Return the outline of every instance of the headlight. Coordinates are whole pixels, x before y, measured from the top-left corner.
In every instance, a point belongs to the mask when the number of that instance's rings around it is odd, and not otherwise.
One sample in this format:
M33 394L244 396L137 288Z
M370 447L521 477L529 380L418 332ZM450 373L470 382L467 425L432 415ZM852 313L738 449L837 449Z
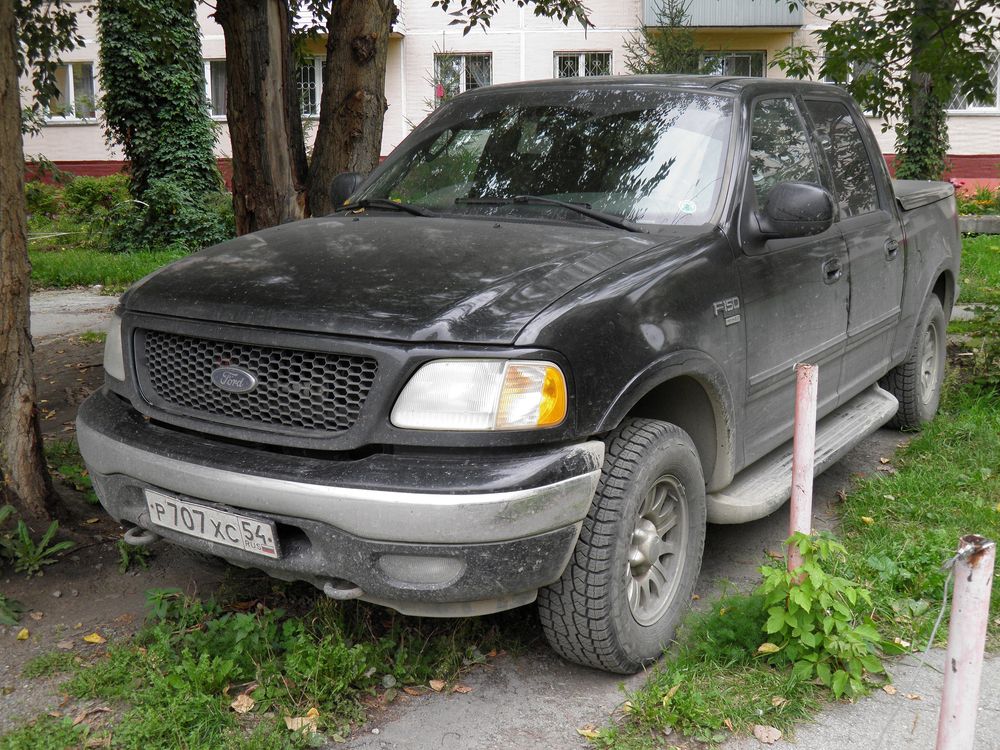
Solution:
M548 362L513 360L439 360L423 365L405 386L392 411L391 420L396 427L411 429L481 431L530 429L556 426L564 420L567 409L567 395L565 379L559 367Z
M122 321L119 316L114 315L109 327L105 343L103 366L106 374L115 379L121 381L125 381L125 372L121 333Z

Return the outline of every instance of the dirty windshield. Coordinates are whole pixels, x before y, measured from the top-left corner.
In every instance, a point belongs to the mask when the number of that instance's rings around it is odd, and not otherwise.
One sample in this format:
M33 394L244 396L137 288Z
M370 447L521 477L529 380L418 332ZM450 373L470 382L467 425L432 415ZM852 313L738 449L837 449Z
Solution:
M691 92L601 87L585 90L494 91L456 101L416 131L413 138L395 151L377 179L355 199L387 199L429 209L438 214L531 217L588 222L591 218L542 201L514 199L523 196L560 201L636 222L659 224L701 224L710 220L719 196L731 129L732 100L725 97Z

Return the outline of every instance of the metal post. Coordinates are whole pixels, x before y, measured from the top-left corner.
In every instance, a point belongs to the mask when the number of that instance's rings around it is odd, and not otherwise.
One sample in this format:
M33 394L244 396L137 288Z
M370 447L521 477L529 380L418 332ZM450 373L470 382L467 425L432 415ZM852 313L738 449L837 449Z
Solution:
M796 368L796 390L794 424L791 499L789 535L799 532L810 534L812 525L812 494L814 471L818 370L818 365L798 364ZM788 551L788 570L793 570L801 566L802 560L797 548L790 547Z
M972 750L974 742L984 650L989 616L990 599L995 560L995 542L977 535L968 535L961 538L958 553L954 561L954 588L945 665L945 674L938 726L936 750Z

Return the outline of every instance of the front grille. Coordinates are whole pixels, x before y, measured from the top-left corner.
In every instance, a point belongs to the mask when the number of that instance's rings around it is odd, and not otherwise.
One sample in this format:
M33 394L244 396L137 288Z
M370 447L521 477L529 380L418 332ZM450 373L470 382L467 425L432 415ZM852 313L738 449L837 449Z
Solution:
M136 337L142 395L154 406L196 417L214 415L225 420L265 429L296 432L340 432L348 429L356 422L375 378L378 363L372 358L226 342L148 330ZM221 367L237 367L252 373L257 379L257 386L248 393L225 392L212 383L212 372Z

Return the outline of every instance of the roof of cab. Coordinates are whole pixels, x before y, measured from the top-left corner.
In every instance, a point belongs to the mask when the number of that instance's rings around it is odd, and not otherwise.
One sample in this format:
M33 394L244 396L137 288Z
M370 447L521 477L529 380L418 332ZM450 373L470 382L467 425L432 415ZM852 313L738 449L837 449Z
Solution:
M631 88L652 87L734 93L750 90L798 91L804 93L834 92L844 94L844 90L834 84L786 79L751 77L735 77L700 75L656 74L645 75L603 76L547 79L499 84L466 92L466 95L493 90L534 90L548 88L578 88L583 89L610 86Z

